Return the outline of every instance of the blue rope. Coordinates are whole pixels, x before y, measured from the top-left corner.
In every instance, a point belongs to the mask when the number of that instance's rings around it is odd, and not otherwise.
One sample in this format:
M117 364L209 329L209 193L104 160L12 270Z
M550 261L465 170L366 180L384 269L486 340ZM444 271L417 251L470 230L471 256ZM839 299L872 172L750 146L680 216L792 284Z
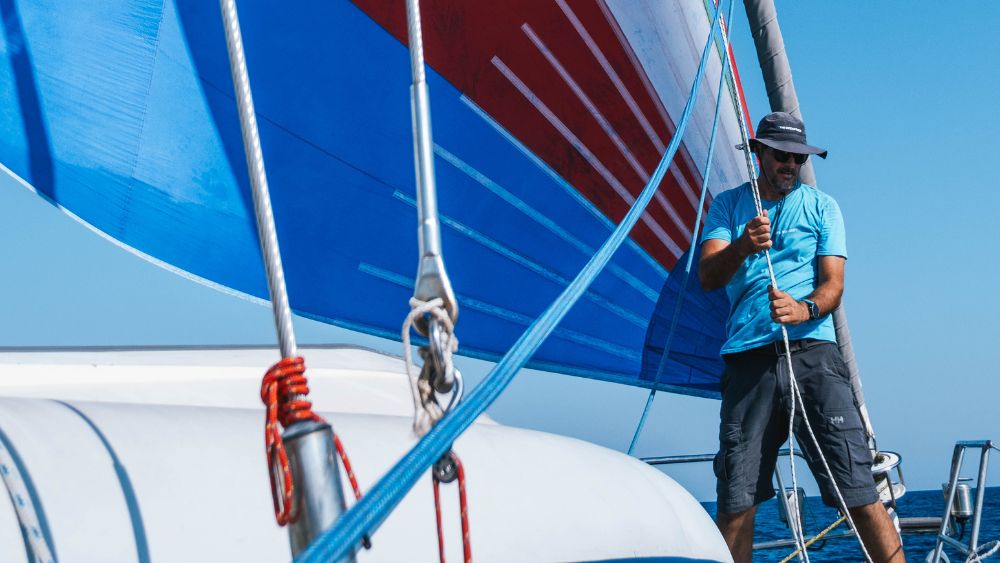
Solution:
M627 454L632 455L636 447L647 420L652 405L667 361L688 285L699 234L699 230L708 187L721 111L722 95L729 63L728 53L723 52L722 56L723 60L716 100L716 107L713 124L703 176L703 181L695 221L692 230L691 242L675 307L664 348L653 383L640 419L628 449ZM730 25L726 32L731 35L731 25L735 0L730 2L728 18ZM720 5L717 13L722 11Z
M689 97L674 135L653 175L632 207L612 234L552 305L533 323L469 396L445 416L350 509L339 517L337 521L296 558L295 562L319 562L338 561L358 545L363 535L374 533L427 469L452 447L453 443L499 396L601 271L624 241L654 195L677 151L693 111L715 33L718 28L721 10L717 10Z

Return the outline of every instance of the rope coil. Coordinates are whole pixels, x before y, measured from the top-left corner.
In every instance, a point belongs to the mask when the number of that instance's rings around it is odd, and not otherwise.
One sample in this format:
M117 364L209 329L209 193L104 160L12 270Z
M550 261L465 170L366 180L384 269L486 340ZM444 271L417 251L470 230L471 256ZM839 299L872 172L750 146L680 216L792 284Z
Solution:
M981 546L976 550L971 552L966 560L966 563L979 562L995 554L1000 548L1000 540L995 540Z
M296 522L299 515L294 504L294 479L290 468L281 430L297 422L308 421L327 423L324 419L312 411L312 403L306 398L309 392L308 382L305 376L305 365L303 357L285 357L275 364L267 371L262 381L261 398L266 408L265 423L265 447L272 498L277 523L281 526ZM357 501L362 495L353 468L341 441L337 435L333 434L334 444ZM363 541L366 548L371 547L366 535Z

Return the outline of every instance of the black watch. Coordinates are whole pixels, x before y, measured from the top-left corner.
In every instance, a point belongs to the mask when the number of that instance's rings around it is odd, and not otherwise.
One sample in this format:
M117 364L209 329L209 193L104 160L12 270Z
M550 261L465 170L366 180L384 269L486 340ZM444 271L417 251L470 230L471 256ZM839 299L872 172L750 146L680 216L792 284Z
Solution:
M809 299L802 299L801 301L806 304L809 310L809 320L815 320L820 318L820 309L816 303Z

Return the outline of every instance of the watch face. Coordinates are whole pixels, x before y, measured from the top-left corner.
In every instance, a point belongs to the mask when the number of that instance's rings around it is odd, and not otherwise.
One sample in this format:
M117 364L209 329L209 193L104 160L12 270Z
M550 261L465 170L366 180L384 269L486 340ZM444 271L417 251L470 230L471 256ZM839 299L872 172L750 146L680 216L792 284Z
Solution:
M819 310L818 306L815 302L811 301L807 301L808 307L809 305L810 315L811 319L819 319Z

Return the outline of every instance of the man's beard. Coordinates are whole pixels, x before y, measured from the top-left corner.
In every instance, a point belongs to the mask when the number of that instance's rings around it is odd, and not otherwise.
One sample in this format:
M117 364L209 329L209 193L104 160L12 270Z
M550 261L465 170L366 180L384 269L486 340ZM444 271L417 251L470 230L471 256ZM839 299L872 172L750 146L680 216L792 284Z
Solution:
M774 188L782 195L787 195L796 188L799 182L799 174L790 169L779 169L777 174L783 174L785 173L794 174L794 177L786 183L781 183L773 181L771 183Z

